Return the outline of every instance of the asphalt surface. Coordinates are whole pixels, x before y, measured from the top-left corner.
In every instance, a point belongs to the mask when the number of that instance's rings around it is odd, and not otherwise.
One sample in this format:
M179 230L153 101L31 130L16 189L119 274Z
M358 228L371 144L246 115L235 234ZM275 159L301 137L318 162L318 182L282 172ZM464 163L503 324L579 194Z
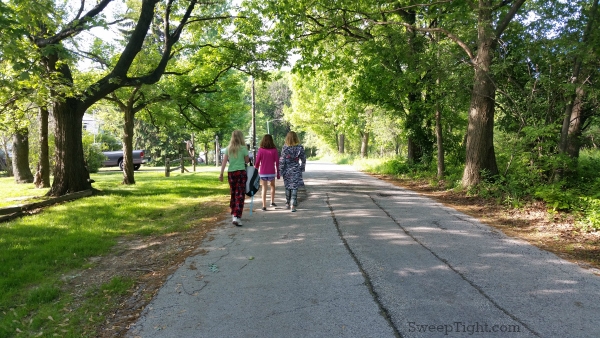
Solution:
M470 217L413 192L399 188L356 171L348 166L309 162L305 173L306 191L301 191L298 212L284 210L284 193L281 180L277 184L277 207L262 212L260 198L255 198L251 215L247 199L242 228L231 225L230 217L201 244L196 255L191 256L167 281L128 333L129 337L478 337L600 337L600 276L518 239L510 238Z

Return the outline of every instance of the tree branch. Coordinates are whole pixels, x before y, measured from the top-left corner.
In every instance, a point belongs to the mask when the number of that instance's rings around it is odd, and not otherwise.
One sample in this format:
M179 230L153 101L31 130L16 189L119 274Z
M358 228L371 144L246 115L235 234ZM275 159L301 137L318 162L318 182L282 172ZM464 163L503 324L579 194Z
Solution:
M516 0L512 5L510 9L506 15L502 18L497 27L495 31L495 41L497 41L501 36L504 31L512 20L516 14L517 12L526 0Z
M424 32L439 32L445 35L454 42L462 48L471 60L474 60L474 55L470 48L461 40L457 36L445 29L441 28L427 28L417 27L406 23L390 21L384 22L371 21L371 23L378 25L390 25L394 24L403 26L409 29ZM526 1L522 0L520 1Z
M56 44L63 40L72 36L86 29L86 25L96 16L101 13L112 0L101 0L95 7L88 12L80 19L76 19L72 21L62 30L58 33L53 36L46 38L38 38L34 39L34 43L41 48L49 45Z
M209 126L209 127L214 128L214 126L210 120L207 116L206 112L201 109L193 104L191 101L188 101L188 104L194 108L195 110L199 112L204 116L205 120ZM205 129L201 127L194 123L184 112L185 110L180 107L180 113L185 119L188 122L193 126L199 130Z

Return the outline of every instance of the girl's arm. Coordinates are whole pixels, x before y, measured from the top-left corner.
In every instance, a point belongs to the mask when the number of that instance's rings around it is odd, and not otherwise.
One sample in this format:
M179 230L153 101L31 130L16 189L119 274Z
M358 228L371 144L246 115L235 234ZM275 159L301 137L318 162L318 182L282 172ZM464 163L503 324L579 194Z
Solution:
M302 162L301 167L301 172L305 172L306 161L305 152L303 146L300 146L300 150L299 157Z
M282 149L281 154L279 160L279 173L281 174L285 172L285 160L284 155L286 151L286 147L285 145Z
M223 158L220 174L219 179L222 183L223 179L223 175L226 164L228 161L228 156L226 153Z
M262 153L261 149L263 148L259 148L256 155L255 160L254 167L255 165L256 170L259 170L261 163L262 157Z
M279 168L280 164L279 153L278 155L277 150L275 150L275 167L277 178L278 179L280 179L280 170Z

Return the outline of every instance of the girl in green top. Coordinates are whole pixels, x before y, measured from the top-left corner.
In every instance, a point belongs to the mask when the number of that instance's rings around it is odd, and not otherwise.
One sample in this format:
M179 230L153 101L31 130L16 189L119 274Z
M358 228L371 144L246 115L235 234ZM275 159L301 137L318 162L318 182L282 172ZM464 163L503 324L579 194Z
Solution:
M245 168L249 161L248 150L245 144L243 135L240 130L235 130L232 134L231 139L223 158L219 180L223 182L223 175L226 164L229 162L228 171L228 180L230 188L230 205L232 217L232 223L237 226L242 226L241 219L244 205L247 176Z

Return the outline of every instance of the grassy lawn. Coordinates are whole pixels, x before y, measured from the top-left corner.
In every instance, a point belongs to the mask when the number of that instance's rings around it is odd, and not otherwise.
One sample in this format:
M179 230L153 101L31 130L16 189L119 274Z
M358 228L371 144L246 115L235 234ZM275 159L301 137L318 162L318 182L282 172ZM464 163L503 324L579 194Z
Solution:
M228 200L228 185L218 181L218 167L200 167L197 172L184 174L174 173L168 178L164 177L164 172L150 168L135 173L136 184L131 186L121 185L122 173L114 170L93 174L94 187L101 192L93 196L49 207L40 213L0 224L0 337L75 337L94 336L97 323L101 323L113 305L110 300L130 291L136 281L115 275L110 282L86 291L88 295L84 304L73 304L72 294L64 291L65 276L72 275L93 265L91 258L108 254L119 239L135 236L148 236L187 231L199 225L206 219L222 215L224 208L205 207L213 204L225 205ZM26 203L19 198L43 195L46 191L33 188L32 184L17 186L12 179L2 178L0 182L0 207Z
M43 195L49 190L45 189L38 189L32 184L22 184L18 185L14 183L14 177L0 177L0 208L30 203L40 200Z

